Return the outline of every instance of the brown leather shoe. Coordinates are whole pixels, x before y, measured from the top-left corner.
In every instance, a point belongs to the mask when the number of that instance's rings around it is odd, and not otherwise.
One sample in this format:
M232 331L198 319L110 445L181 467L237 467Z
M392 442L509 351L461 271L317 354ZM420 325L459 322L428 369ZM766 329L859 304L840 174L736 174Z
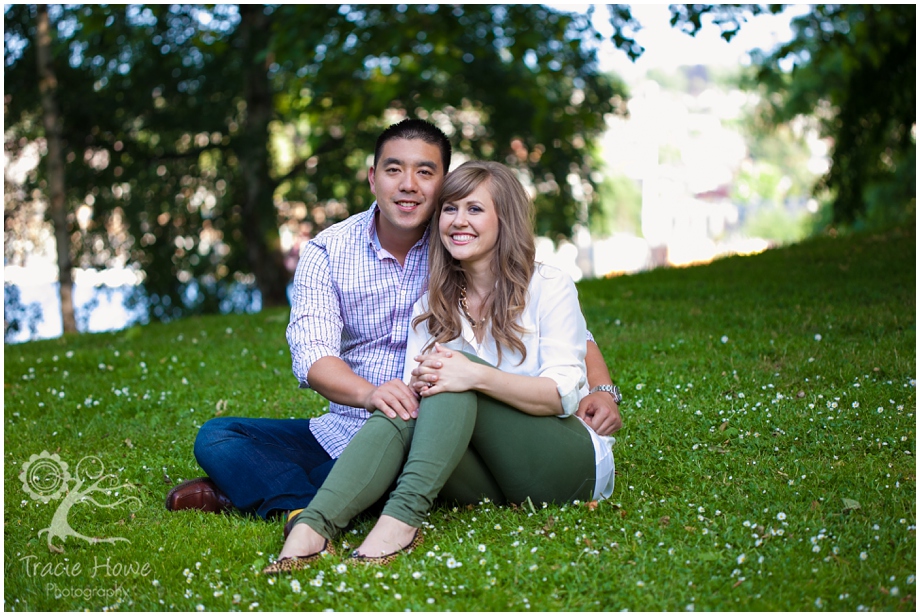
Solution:
M167 495L165 502L166 509L172 511L195 509L207 512L221 513L233 510L233 505L229 498L207 477L202 477L183 482L171 489Z

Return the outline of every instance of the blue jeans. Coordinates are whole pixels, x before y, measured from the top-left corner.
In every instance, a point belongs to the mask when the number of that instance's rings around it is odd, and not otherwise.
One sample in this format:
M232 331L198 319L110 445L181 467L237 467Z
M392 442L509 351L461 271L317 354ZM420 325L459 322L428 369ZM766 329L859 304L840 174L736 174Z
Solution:
M331 458L311 433L308 419L276 419L219 417L207 421L200 429L195 442L194 453L199 465L240 511L247 513L253 513L264 519L285 511L304 508L310 503L332 468L335 460Z

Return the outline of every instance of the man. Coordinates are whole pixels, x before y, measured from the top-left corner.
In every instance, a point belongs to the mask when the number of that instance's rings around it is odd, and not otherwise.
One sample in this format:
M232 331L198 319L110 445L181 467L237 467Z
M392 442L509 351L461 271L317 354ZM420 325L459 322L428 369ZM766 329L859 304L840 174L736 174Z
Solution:
M308 505L340 454L374 409L405 420L417 417L418 401L415 390L401 380L412 307L427 286L428 223L437 204L438 191L450 164L451 147L446 135L427 121L408 119L386 129L377 140L373 166L369 170L369 186L376 199L371 208L327 229L305 245L294 278L291 317L287 331L294 371L302 388L312 388L330 401L329 412L319 418L286 420L235 418L215 418L202 425L195 443L195 456L210 478L195 479L176 486L167 496L166 507L171 510L194 509L223 512L233 507L268 518L281 513L297 512ZM605 387L583 399L577 414L601 435L620 429L619 391L612 386L607 368L595 343L589 340L587 360L589 387Z

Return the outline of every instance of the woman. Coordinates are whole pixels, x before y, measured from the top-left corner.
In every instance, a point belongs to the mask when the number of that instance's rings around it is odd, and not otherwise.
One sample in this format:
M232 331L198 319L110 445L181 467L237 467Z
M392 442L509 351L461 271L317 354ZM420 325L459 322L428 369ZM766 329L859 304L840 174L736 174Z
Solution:
M582 397L587 394L585 363L586 331L573 281L559 270L534 263L533 206L523 187L510 170L499 163L471 161L460 166L446 177L431 227L441 241L431 241L429 291L416 305L409 334L405 378L422 396L418 418L408 422L375 412L345 450L309 507L289 522L290 532L278 560L265 569L266 574L298 569L332 549L330 541L356 515L378 500L398 480L375 527L351 557L358 561L384 563L420 542L419 529L436 497L473 504L487 497L496 502L555 502L608 497L613 491L614 468L609 440L594 433L574 414Z

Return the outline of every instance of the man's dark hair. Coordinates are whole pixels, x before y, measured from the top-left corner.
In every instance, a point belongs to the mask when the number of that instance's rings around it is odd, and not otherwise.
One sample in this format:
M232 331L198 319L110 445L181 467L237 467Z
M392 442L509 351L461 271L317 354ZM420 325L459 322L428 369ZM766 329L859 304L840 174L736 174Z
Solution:
M398 123L390 126L381 133L376 142L374 160L374 167L378 165L379 158L386 142L396 139L404 139L411 140L418 139L438 147L441 152L443 171L446 175L449 170L451 158L451 145L446 135L433 124L427 121L418 119L404 119Z

